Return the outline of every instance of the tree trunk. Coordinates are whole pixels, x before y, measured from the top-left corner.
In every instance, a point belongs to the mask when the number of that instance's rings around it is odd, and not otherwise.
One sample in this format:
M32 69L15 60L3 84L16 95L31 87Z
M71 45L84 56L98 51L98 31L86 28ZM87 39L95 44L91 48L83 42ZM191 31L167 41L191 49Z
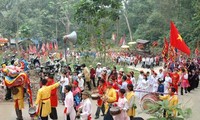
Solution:
M125 13L122 15L124 15L127 25L129 31L131 43L133 41L132 36L132 34L130 26L127 15Z

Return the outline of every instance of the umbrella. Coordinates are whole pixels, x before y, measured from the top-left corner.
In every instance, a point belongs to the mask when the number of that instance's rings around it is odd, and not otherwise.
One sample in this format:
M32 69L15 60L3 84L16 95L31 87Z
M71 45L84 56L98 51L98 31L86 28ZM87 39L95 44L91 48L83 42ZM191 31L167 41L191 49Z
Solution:
M125 49L130 47L127 45L123 45L120 47Z
M8 39L6 38L0 38L0 43L7 43L8 41Z
M132 45L137 43L136 42L129 42L128 45Z

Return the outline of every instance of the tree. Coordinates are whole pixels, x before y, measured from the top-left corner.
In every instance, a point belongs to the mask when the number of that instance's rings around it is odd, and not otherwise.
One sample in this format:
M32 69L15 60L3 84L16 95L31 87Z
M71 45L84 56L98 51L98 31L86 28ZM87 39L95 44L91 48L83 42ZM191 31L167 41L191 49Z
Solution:
M88 36L84 39L82 40L87 41L92 39L92 40L96 41L96 45L95 45L98 50L101 54L103 51L104 57L104 61L105 61L107 45L107 39L109 39L110 39L111 35L112 34L107 35L107 33L110 29L110 28L114 23L115 21L119 19L119 14L120 16L119 10L120 10L122 5L122 1L120 0L108 0L104 1L100 0L81 0L76 6L75 20L80 24L84 25L86 27L83 29L86 29L84 33L80 33L83 34L87 34L84 36Z

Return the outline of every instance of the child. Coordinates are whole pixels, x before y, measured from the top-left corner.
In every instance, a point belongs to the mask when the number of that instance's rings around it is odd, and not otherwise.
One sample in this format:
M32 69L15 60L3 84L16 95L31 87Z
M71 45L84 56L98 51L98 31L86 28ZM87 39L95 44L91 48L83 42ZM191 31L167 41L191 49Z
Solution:
M120 108L121 112L120 114L113 116L113 119L116 120L129 120L129 118L126 111L128 110L128 101L125 96L126 95L124 95L126 91L124 90L126 89L120 89L119 92L119 98L117 103L114 103L114 107L115 105L118 106Z
M158 80L158 85L159 83L158 87L157 92L161 93L161 95L164 95L162 93L164 93L164 88L163 81L160 77Z
M83 100L81 105L78 111L77 116L80 116L81 120L92 120L91 116L92 110L92 104L89 98L90 97L90 93L88 91L84 91L82 94L82 98ZM81 112L82 110L82 114Z
M70 85L66 85L64 90L65 94L65 98L64 102L65 106L64 114L67 114L65 116L65 120L75 120L76 114L74 107L74 100L73 93L71 91L71 86Z

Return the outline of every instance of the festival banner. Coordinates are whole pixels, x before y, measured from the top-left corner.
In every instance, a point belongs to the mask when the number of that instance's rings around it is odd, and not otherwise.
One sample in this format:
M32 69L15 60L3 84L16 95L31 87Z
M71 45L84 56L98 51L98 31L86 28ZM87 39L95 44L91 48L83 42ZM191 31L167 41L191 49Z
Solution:
M154 47L158 46L158 42L156 41L155 40L152 44L153 48Z
M119 42L119 46L121 46L125 44L125 37L126 37L124 33L123 38L122 36Z
M35 44L32 49L33 54L34 53L37 53L37 49Z
M168 61L170 61L174 62L176 59L176 53L175 48L171 45L169 45L168 57Z
M46 46L46 50L49 50L49 43L47 41Z
M199 55L199 51L197 47L195 50L195 53L196 57Z
M42 46L41 51L42 49L42 54L44 55L46 49L45 48L45 43L43 43Z
M53 43L51 41L49 44L49 50L52 50L53 48Z
M115 42L117 37L116 33L112 33L112 41Z
M58 44L56 40L54 43L54 48L57 52L58 48Z
M168 42L166 38L164 38L164 44L162 52L162 56L165 63L167 62L168 54L169 43Z
M32 45L29 45L29 52L28 50L29 54L33 52L33 50Z

